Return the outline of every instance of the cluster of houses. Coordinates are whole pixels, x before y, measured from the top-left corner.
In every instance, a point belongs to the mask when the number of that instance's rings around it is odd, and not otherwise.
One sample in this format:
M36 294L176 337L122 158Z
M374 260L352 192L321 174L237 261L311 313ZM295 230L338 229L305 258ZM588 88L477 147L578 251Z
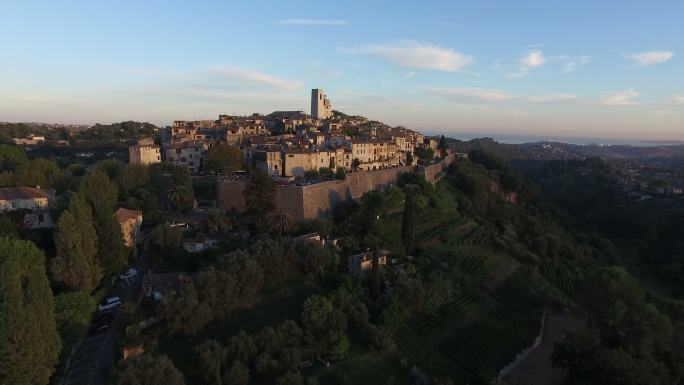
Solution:
M244 161L264 171L275 178L302 178L308 171L324 169L352 171L357 170L367 171L395 167L413 162L413 153L416 147L430 147L436 151L439 142L432 138L427 138L421 133L401 127L390 127L380 122L369 120L361 116L351 116L333 111L331 103L322 89L312 89L311 116L302 111L276 111L267 115L255 114L248 116L219 115L218 119L193 121L178 120L162 131L162 145L158 146L147 140L129 148L130 163L157 163L163 160L178 165L186 166L194 174L202 172L202 165L207 151L219 142L239 146Z
M51 216L50 210L55 201L55 191L48 189L41 189L39 185L35 187L14 187L0 188L0 213L7 213L11 215L18 215L17 221L20 226L29 229L39 229L52 228L55 224ZM134 247L140 240L140 230L143 218L142 211L120 208L113 214L120 226L124 243L128 247Z

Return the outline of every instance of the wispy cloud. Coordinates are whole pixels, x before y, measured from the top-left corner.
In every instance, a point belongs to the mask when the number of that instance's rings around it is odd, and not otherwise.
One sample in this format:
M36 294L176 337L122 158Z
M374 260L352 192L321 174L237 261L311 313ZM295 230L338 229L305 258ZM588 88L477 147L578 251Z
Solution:
M592 57L588 55L573 56L563 55L557 55L559 56L554 56L549 59L550 61L560 63L562 66L562 73L568 73L572 72L576 70L578 66L587 64L591 62Z
M601 96L600 100L600 104L611 106L617 106L636 105L638 104L634 99L640 95L640 93L634 89L632 88L620 92L610 93L605 93Z
M301 26L345 26L349 24L346 20L332 19L310 19L292 18L290 19L285 19L277 20L278 24L286 25Z
M553 94L541 95L529 97L529 101L533 103L538 103L542 104L549 103L557 103L576 102L578 99L576 95L567 93L555 93Z
M385 44L367 45L359 47L344 48L340 48L338 52L353 54L365 54L379 57L393 64L408 68L425 69L447 71L457 71L462 69L472 62L472 57L461 53L449 48L443 47L429 43L408 40L404 40L394 44Z
M408 72L403 75L408 78L412 78L415 77L416 73L412 71Z
M670 98L671 102L675 103L676 104L684 104L684 95L675 95Z
M539 50L534 50L525 55L520 60L521 67L525 69L530 69L540 67L545 64L547 60L544 56L543 52Z
M642 67L663 63L669 60L674 56L674 52L664 51L652 51L648 52L644 52L631 54L623 54L623 57L631 61L637 65L637 66Z
M653 115L658 116L667 116L672 114L672 111L668 110L649 110L648 112Z
M215 74L223 79L238 82L264 85L269 86L274 86L282 89L289 90L300 89L304 84L298 81L285 79L274 75L265 73L250 69L229 67L215 67L211 69Z
M460 88L438 87L429 87L424 89L427 94L438 97L448 99L464 101L469 100L474 100L492 102L509 100L513 98L511 95L502 90L498 89L472 88Z

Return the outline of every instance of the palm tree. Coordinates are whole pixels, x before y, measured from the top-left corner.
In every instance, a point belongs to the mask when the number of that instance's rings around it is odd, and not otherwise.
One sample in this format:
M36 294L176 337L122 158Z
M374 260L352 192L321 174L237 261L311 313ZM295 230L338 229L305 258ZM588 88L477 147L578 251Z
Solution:
M179 215L186 209L192 207L192 202L194 198L192 188L186 184L181 183L174 178L169 185L167 195L168 199L171 203L176 209Z
M278 233L281 236L286 233L290 232L294 229L295 225L295 220L293 216L289 214L281 212L268 214L266 218L266 223L270 231Z

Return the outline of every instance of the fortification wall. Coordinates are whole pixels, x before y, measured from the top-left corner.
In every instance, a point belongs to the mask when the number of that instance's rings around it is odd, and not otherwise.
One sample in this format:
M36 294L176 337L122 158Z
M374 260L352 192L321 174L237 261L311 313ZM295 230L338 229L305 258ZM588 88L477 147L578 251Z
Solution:
M442 162L425 167L405 166L373 171L349 173L345 180L330 181L304 186L281 186L277 187L275 203L277 210L290 214L298 220L309 220L328 216L337 204L343 201L351 199L359 199L364 193L374 190L381 190L392 184L396 183L401 174L415 170L425 176L426 180L432 183L436 183L450 163L454 161L454 155L446 157ZM218 181L216 186L217 208L232 209L242 213L246 209L243 192L246 182Z

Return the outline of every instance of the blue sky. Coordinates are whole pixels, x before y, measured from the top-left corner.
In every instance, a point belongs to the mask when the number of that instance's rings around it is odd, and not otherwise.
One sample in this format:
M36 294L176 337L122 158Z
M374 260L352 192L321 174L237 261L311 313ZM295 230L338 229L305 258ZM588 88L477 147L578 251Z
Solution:
M483 135L512 134L546 136L659 139L684 139L684 34L682 1L581 0L577 1L409 1L62 1L0 0L0 121L42 121L80 123L109 122L132 119L168 125L174 119L212 118L220 113L243 114L284 109L308 109L310 88L324 88L336 109L434 133L477 132Z

